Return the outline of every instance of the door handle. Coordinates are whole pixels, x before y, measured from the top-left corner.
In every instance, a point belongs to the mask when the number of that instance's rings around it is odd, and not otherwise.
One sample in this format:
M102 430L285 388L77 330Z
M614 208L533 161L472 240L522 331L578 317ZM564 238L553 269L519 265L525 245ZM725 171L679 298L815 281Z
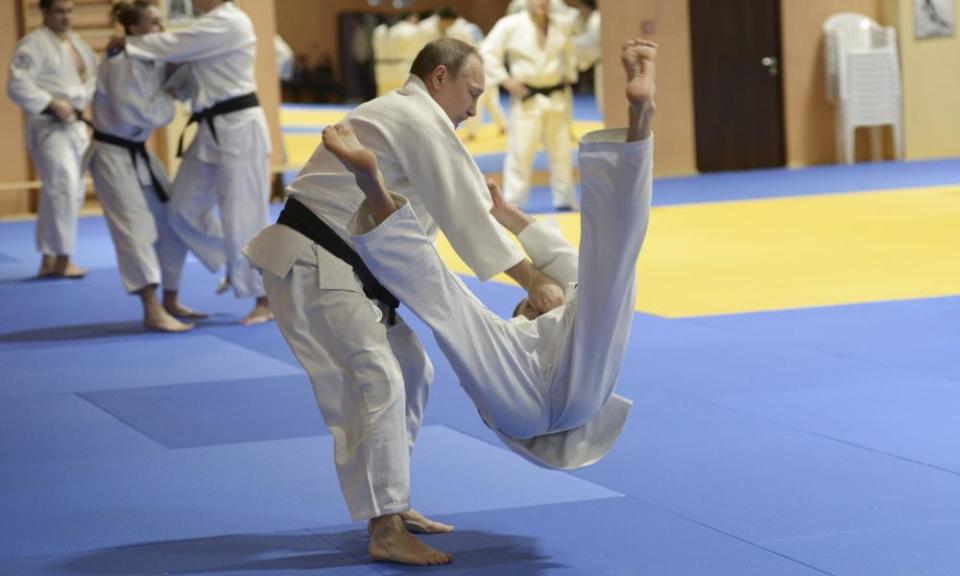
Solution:
M761 64L767 69L769 76L774 77L779 76L779 60L775 57L768 56L761 59Z

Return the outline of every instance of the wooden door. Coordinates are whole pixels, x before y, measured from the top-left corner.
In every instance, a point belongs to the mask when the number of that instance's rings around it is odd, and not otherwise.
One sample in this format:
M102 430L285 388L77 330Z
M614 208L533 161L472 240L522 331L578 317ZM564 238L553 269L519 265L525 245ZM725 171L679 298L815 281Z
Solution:
M784 166L785 161L782 97L779 0L689 0L690 7L697 169L702 172Z

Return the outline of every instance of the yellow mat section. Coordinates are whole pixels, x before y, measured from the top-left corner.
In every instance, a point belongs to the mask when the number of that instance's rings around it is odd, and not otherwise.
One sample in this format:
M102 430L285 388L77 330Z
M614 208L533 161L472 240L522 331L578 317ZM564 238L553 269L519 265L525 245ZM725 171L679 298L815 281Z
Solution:
M336 123L345 116L348 110L305 110L281 108L281 125L285 127L315 128L317 133L288 131L283 133L283 140L287 155L286 165L299 167L305 164L321 141L320 130L325 126ZM501 134L494 124L488 123L481 126L474 138L467 141L461 129L460 133L469 152L474 155L505 153L507 146L506 136ZM585 133L604 128L601 122L575 122L572 137L579 140Z
M767 199L735 202L660 207L653 209L650 230L638 264L639 280L637 310L667 317L688 317L955 295L960 292L960 186L950 186L848 194ZM579 216L573 213L546 217L555 220L569 240L579 242ZM470 273L442 237L439 246L446 261L458 272Z

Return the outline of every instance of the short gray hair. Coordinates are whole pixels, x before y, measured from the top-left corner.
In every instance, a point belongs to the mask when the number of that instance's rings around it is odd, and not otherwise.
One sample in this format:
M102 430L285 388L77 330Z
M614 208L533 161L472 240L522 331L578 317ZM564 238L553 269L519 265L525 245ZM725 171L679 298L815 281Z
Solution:
M441 38L428 43L417 55L411 67L410 73L415 75L426 81L430 74L440 65L444 65L453 77L458 76L470 55L480 56L474 47L462 41L451 38Z

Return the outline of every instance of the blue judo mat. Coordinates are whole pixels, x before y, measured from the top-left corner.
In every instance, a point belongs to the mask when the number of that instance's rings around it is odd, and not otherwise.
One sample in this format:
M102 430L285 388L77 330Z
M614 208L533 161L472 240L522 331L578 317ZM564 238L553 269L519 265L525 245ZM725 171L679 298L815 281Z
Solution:
M428 543L455 553L454 565L423 569L369 563L363 524L350 523L333 468L332 439L323 426L310 384L273 324L245 328L236 324L251 303L213 294L216 278L191 259L184 274L183 299L213 315L187 336L146 333L139 325L137 300L123 294L103 218L82 218L77 260L92 271L81 281L30 281L36 265L30 222L0 224L0 575L101 575L183 574L258 575L451 574L725 576L953 576L960 571L960 461L956 407L960 402L960 297L670 320L637 313L619 391L636 402L625 431L607 459L580 471L562 472L539 469L506 450L483 424L423 325L411 318L436 364L436 381L412 465L413 505L458 527L453 534L427 537ZM911 186L935 183L950 170L936 163L854 166L867 191L895 177ZM802 193L835 193L834 176L846 167L744 174L739 185L769 190L789 175ZM694 201L714 200L729 176L658 181L658 194ZM466 283L497 312L507 314L521 293L518 288L466 279ZM777 189L791 195L794 183Z

